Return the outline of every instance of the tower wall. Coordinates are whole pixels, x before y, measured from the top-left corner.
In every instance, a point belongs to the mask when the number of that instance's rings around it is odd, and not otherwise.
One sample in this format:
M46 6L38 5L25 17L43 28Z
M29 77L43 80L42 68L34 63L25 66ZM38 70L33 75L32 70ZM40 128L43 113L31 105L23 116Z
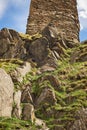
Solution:
M41 32L45 27L51 25L49 26L55 27L56 27L56 28L58 32L59 33L64 37L65 37L70 40L77 40L78 42L79 38L79 32L80 28L79 24L77 8L77 4L76 0L31 0L30 13L30 14L27 21L27 26L26 33L32 35L36 33Z

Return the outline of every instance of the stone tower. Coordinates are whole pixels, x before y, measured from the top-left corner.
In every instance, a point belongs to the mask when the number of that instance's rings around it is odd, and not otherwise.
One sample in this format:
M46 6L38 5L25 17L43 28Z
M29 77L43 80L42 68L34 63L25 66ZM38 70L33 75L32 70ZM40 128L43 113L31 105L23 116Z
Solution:
M75 40L75 41L77 40L78 42L79 38L79 32L80 28L79 24L77 8L77 4L76 0L31 0L30 12L30 16L28 18L27 22L27 26L26 33L32 35L42 31L46 26L51 26L56 28L58 32L59 33L64 37L71 41Z

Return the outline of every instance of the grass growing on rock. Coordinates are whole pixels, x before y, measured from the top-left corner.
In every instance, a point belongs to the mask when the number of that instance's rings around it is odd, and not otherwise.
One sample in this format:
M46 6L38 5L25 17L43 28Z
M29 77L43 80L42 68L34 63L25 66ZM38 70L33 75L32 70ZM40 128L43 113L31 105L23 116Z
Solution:
M24 40L27 40L25 39L32 41L30 40L34 40L42 37L42 35L38 33L37 33L33 35L26 34L20 33L19 32L19 36Z
M72 50L70 49L65 51L66 55L62 60L58 60L58 65L57 69L54 70L56 71L49 72L37 73L37 69L35 68L32 69L32 72L28 73L24 78L23 82L19 85L21 86L26 85L30 83L32 87L31 88L31 93L34 95L35 99L38 99L42 91L45 87L49 88L54 92L56 100L56 103L51 105L52 104L48 101L49 102L40 102L42 103L38 106L35 106L35 111L36 117L40 118L45 121L48 126L51 129L49 130L54 130L55 128L55 126L59 128L57 129L63 129L67 127L67 122L73 122L75 119L75 115L77 111L84 107L84 108L87 107L87 61L83 62L77 62L71 63L70 60L70 56L73 52L72 51L76 49L76 48ZM38 129L29 122L23 122L17 119L9 119L9 121L0 119L0 126L1 130L11 130L11 129L15 130L19 128L25 130L36 130ZM6 62L4 63L9 65L8 66L13 66L11 70L11 67L6 68L6 69L11 71L16 68L16 66L19 64L15 64L12 61L10 65ZM83 48L81 44L78 48L77 46L77 50L84 48L85 46L85 44ZM2 62L0 67L2 67L4 66ZM28 126L28 128L25 127Z
M16 59L0 59L0 68L4 69L7 73L9 73L13 71L18 67L21 65L25 64L24 63L22 60Z
M79 110L84 107L87 107L87 101L86 103L87 97L87 62L78 62L71 64L70 61L70 56L68 56L68 54L71 54L72 52L70 49L66 51L67 54L67 57L62 60L63 61L58 61L58 68L54 71L49 73L42 73L44 74L40 75L40 79L38 76L38 78L34 83L34 90L36 91L33 91L37 96L38 98L38 93L40 93L42 89L46 86L50 88L55 92L55 97L56 95L57 103L54 105L52 106L51 107L49 102L48 105L43 104L45 103L40 104L40 108L36 110L36 113L37 117L38 117L45 120L46 121L48 126L52 129L54 129L54 125L55 126L53 122L59 122L57 123L60 127L61 125L64 129L67 125L67 122L70 121L74 121L75 119L75 113ZM58 85L57 88L56 90L54 86L48 78L48 80L44 78L48 75L50 75L55 76L60 83L59 87ZM50 125L50 119L52 119L52 121L53 125ZM43 108L44 106L44 110L43 112ZM35 90L37 90L38 87L38 91ZM46 80L43 80L44 79Z

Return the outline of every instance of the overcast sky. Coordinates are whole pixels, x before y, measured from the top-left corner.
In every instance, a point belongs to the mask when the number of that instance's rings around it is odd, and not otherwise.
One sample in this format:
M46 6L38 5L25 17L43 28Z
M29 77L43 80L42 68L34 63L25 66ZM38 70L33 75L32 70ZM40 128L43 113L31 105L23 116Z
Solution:
M0 0L0 29L4 27L11 28L12 28L18 31L18 32L22 32L25 33L26 27L27 19L29 12L29 6L30 0ZM82 41L87 39L87 0L77 0L78 4L79 17L81 26L80 38L81 40Z

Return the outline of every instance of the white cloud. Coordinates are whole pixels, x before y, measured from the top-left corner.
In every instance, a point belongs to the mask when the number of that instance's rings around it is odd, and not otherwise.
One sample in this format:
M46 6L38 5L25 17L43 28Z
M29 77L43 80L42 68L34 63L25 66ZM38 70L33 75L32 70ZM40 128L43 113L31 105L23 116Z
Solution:
M8 0L0 0L0 20L2 18L7 8L8 4Z
M87 29L87 0L77 0L78 4L79 18L80 19L81 31L83 29Z

